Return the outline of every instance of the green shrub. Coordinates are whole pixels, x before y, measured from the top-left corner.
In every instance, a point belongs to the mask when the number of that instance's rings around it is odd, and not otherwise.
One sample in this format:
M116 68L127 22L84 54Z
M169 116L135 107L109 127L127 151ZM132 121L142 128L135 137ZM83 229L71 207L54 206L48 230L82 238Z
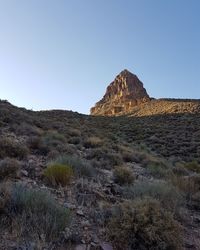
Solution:
M112 242L116 250L126 249L149 250L159 250L176 249L180 249L181 242L180 231L180 227L178 223L174 220L171 214L163 209L158 201L152 199L148 199L140 200L140 199L133 202L126 202L121 204L113 209L112 215L107 225L107 233L108 239Z
M115 169L113 174L114 178L114 181L119 184L121 185L128 184L132 184L135 179L135 177L131 171L127 168L122 166L123 167L116 167L116 169Z
M12 195L10 203L10 213L12 214L12 218L19 224L20 231L24 234L28 234L30 237L34 234L38 234L39 236L43 235L46 240L53 240L58 237L60 232L64 230L67 225L68 227L70 220L70 215L69 210L60 206L57 201L55 201L53 197L48 193L46 191L42 191L33 189L28 189L21 185L14 185L12 191Z
M29 152L27 147L18 142L15 141L9 138L4 137L0 137L0 158L11 157L22 159L26 157Z
M19 173L20 164L19 163L16 159L5 158L4 160L0 160L0 179L10 178L14 178L18 177Z
M65 136L55 131L49 131L40 136L32 136L28 139L28 143L31 149L38 150L39 153L42 154L47 155L50 151L55 150L62 152L65 148L64 146L66 141Z
M56 163L49 165L46 169L45 168L44 175L49 181L52 185L58 185L65 186L70 183L71 180L73 175L73 171L71 167L72 166Z
M191 171L198 173L200 173L200 164L196 161L191 161L193 162L186 163L184 166L185 168Z
M43 136L43 140L45 144L50 144L55 145L59 142L65 142L66 140L64 135L59 133L55 131L50 131L46 132Z
M180 191L184 193L184 194L187 199L187 200L191 200L192 196L199 192L200 188L200 175L188 176L178 176L174 175L172 176L171 177L171 181L173 185L177 187Z
M67 155L63 155L63 156L58 157L55 162L57 163L71 166L75 175L75 176L80 177L92 177L96 175L96 170L91 166L89 162L86 161L81 159L81 158L74 156Z
M181 206L182 206L184 201L182 192L181 192L175 187L171 184L167 182L162 181L158 181L150 182L145 181L136 183L132 186L125 187L123 191L123 195L125 198L132 199L136 199L140 198L142 199L146 197L150 197L154 199L159 201L163 207L172 212L176 212L177 209Z
M164 164L160 162L152 162L147 165L147 170L149 174L156 178L165 178L169 176L170 175L170 171L168 167Z
M107 153L103 155L103 158L106 163L107 161L110 168L111 168L115 166L117 166L123 164L123 160L121 154L115 153Z

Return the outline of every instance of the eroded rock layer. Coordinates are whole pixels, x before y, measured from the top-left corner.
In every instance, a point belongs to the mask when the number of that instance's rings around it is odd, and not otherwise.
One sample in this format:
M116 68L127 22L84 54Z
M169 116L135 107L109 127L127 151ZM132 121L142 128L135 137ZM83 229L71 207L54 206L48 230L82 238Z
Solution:
M94 115L115 115L123 113L129 113L132 109L134 107L142 103L145 103L151 100L146 90L143 86L143 84L138 78L138 77L127 70L125 70L121 72L107 88L106 92L104 96L100 101L96 103L95 107L91 108L91 114Z

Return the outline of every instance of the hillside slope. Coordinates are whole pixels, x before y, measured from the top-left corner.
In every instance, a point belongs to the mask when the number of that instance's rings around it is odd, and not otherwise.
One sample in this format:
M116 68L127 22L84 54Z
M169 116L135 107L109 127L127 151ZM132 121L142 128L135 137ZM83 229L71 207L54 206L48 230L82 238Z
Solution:
M90 248L95 250L116 249L163 249L163 245L172 249L198 249L200 238L198 229L200 213L199 203L200 177L200 115L188 113L182 114L167 114L137 117L107 117L82 115L74 112L57 110L36 112L16 107L5 101L0 101L0 249L12 250L17 249L68 249L74 250ZM128 215L132 216L137 213L134 223L139 231L125 231L133 228L132 221ZM154 240L146 231L147 226L155 235ZM51 165L55 167L57 172L49 172ZM144 216L147 225L143 227ZM53 178L46 173L53 173ZM121 216L124 223L121 223Z

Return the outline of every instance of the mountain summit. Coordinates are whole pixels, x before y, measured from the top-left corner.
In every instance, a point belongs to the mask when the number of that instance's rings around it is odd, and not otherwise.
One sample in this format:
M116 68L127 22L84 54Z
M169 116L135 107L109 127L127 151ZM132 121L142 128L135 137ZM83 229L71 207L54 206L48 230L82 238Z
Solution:
M150 98L146 90L143 86L143 83L139 80L137 76L125 69L121 72L107 88L106 92L102 99L90 110L91 115L114 116L124 115L135 116L147 116L163 114L188 113L200 113L200 100L188 99L172 99L166 98L158 99Z
M109 86L108 86L105 94L102 99L98 102L96 103L95 107L91 108L91 114L94 115L114 115L124 113L128 113L134 107L138 105L139 104L144 103L150 101L150 98L146 90L143 86L143 83L139 80L137 76L125 69L118 75L116 77L113 82L111 82Z

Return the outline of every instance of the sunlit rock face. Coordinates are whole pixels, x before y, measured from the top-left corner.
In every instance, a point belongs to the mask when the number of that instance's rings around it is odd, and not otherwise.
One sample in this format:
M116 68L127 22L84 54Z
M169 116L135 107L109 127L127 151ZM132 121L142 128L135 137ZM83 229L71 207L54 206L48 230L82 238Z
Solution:
M132 109L142 103L145 103L151 100L146 90L143 86L143 84L138 78L138 77L127 70L123 70L119 75L117 75L113 82L108 86L106 92L104 96L100 101L96 103L95 107L91 108L90 113L91 111L91 115L121 115L130 113Z

